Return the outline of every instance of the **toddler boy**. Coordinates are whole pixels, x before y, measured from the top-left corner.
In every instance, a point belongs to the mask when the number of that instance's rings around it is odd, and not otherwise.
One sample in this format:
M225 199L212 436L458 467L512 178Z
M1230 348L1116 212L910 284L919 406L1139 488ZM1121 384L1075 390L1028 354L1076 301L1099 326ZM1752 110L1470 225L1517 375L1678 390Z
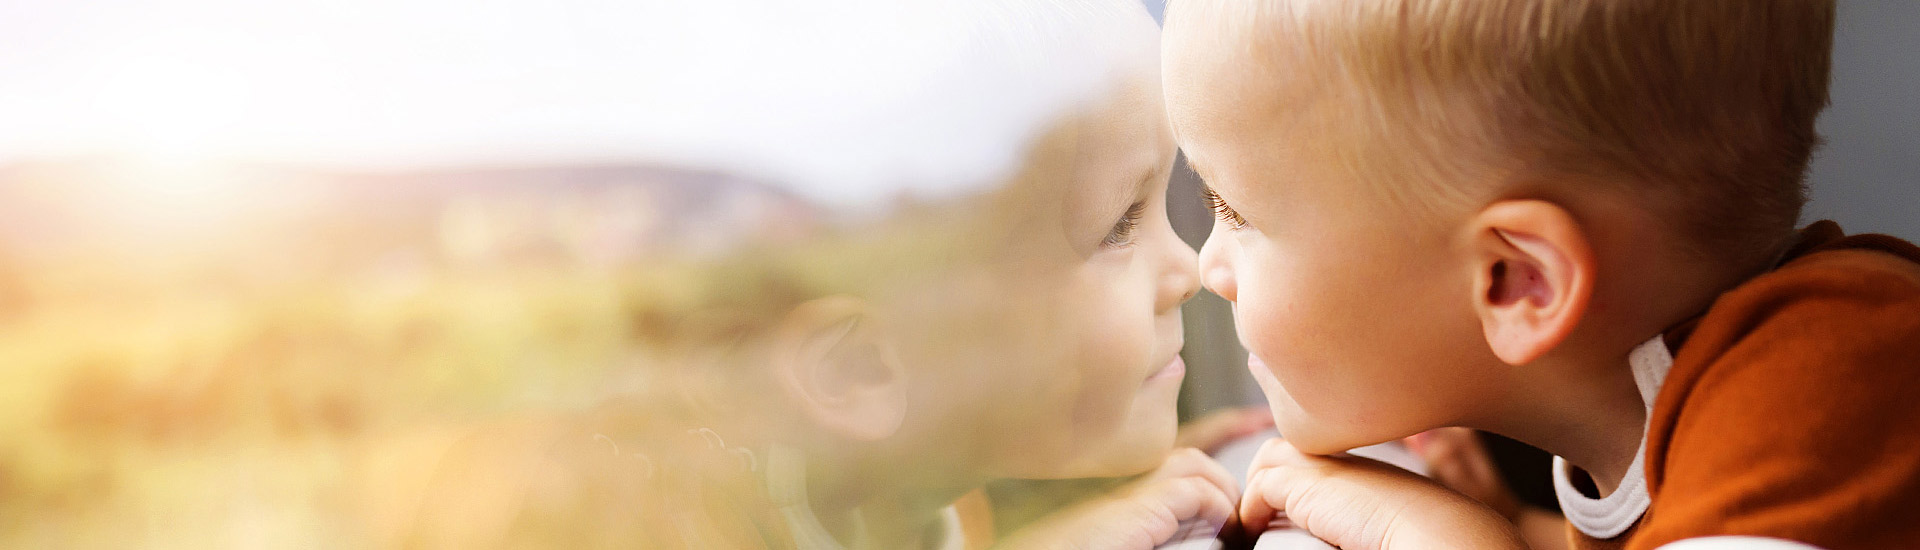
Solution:
M1829 221L1796 231L1818 112L1825 106L1835 5L1831 0L1186 0L1172 6L1163 47L1168 104L1177 139L1207 184L1220 221L1200 257L1203 284L1236 304L1237 325L1286 443L1275 443L1257 460L1240 511L1243 524L1264 527L1277 509L1319 537L1346 548L1493 548L1521 546L1511 524L1468 498L1374 464L1323 456L1444 426L1471 426L1522 440L1558 455L1556 483L1576 547L1656 548L1686 539L1723 535L1777 538L1831 548L1892 548L1919 541L1920 409L1910 404L1920 380L1920 248L1884 235L1845 236Z

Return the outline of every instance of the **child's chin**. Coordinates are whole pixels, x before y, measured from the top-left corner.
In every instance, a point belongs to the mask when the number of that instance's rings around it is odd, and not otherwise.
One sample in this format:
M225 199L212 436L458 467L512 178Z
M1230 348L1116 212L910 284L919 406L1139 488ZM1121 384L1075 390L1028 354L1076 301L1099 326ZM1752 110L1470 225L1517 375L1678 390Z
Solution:
M1291 446L1306 454L1324 455L1343 452L1361 445L1349 445L1344 442L1352 440L1337 430L1329 430L1330 426L1323 422L1312 422L1292 418L1277 412L1275 416L1277 429Z
M1172 421L1163 429L1156 427L1125 435L1127 439L1096 462L1098 471L1080 477L1115 477L1136 475L1157 468L1174 449L1176 429Z
M1159 467L1173 449L1170 444L1162 448L1157 448L1149 452L1133 453L1123 457L1113 457L1093 470L1073 477L1123 477L1137 475L1151 471Z

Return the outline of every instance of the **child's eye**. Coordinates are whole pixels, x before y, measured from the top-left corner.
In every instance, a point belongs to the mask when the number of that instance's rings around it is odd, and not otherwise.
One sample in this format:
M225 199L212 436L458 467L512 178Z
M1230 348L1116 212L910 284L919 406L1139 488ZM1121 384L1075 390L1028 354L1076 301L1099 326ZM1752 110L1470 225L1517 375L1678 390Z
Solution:
M1145 212L1146 204L1142 202L1137 202L1132 205L1115 224L1102 242L1102 246L1116 248L1132 244L1140 221Z
M1211 188L1207 188L1204 192L1206 202L1216 217L1221 221L1227 224L1229 228L1236 229L1246 226L1247 221L1230 206Z

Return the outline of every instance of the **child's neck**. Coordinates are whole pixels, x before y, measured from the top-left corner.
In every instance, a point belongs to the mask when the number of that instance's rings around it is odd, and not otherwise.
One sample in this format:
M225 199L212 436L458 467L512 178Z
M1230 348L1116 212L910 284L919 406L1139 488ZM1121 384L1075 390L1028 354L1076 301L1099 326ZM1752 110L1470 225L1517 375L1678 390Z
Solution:
M1618 272L1612 284L1596 289L1596 303L1603 297L1609 305L1606 311L1593 310L1577 332L1547 356L1522 368L1526 377L1514 393L1513 410L1502 411L1490 429L1546 450L1588 473L1602 496L1612 493L1628 473L1644 441L1649 403L1643 398L1627 356L1632 350L1678 324L1704 312L1718 295L1750 275L1719 267L1673 263L1662 267Z
M869 522L870 531L877 548L932 548L937 541L927 537L945 536L944 532L932 528L941 522L942 512L971 489L958 488L952 489L915 491L894 494L889 498L870 501L862 510Z
M1508 420L1490 425L1489 429L1528 443L1566 460L1589 474L1601 496L1610 494L1626 476L1644 437L1647 410L1623 352L1616 354L1596 355L1589 365L1556 365L1553 369L1576 374L1521 392L1529 395L1514 412L1499 415Z

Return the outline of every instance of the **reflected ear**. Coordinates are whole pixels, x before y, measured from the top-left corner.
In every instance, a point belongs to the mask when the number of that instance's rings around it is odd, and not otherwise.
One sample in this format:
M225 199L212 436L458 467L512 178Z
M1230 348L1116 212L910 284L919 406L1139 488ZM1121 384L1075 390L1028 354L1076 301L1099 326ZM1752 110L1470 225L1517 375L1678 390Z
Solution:
M783 319L772 349L772 366L783 389L806 417L826 430L856 441L875 441L894 435L904 419L908 398L906 373L872 321L863 301L851 297L837 296L813 300L796 307Z
M1595 259L1585 234L1565 210L1550 202L1535 200L1508 200L1488 205L1474 220L1475 307L1491 350L1503 361L1517 366L1532 362L1564 341L1583 317L1593 291Z

